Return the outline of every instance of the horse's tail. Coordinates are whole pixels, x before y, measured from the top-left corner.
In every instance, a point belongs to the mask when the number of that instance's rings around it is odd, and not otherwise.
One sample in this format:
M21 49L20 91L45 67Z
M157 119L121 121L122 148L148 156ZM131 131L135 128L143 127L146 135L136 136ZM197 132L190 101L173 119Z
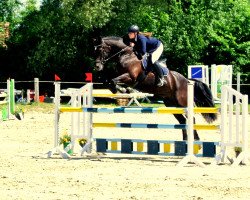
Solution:
M213 102L213 97L211 91L208 86L204 83L200 81L194 79L190 79L194 81L195 81L194 88L194 100L195 104L199 107L215 107L214 100ZM209 124L217 119L217 114L215 113L202 113L202 115Z

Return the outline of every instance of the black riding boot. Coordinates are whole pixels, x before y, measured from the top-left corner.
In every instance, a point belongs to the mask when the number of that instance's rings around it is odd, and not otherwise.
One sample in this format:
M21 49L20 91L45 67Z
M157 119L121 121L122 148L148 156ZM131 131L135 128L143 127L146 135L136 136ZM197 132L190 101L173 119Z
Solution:
M157 60L154 64L154 67L156 74L157 86L160 87L164 85L164 83L166 83L166 81L165 81L164 76L162 70L158 61Z

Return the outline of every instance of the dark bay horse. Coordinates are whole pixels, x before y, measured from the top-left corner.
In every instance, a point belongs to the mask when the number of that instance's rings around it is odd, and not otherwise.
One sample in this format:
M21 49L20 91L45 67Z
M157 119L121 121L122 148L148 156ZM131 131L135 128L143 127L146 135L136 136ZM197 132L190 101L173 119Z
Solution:
M137 57L133 51L132 48L124 44L123 38L117 37L105 37L100 39L99 44L95 46L96 60L96 64L95 69L98 71L103 71L105 62L112 59L116 64L116 69L118 72L118 76L113 78L110 84L110 88L113 93L116 93L117 91L125 93L130 91L131 87L137 89L142 92L152 93L156 96L163 98L165 106L172 107L187 107L187 86L188 80L182 75L177 72L173 71L169 71L169 75L165 77L167 84L165 84L161 87L157 87L155 83L155 77L154 73L150 72L146 73L142 65L142 62ZM196 80L192 80L195 81L194 86L194 102L196 106L205 107L214 107L213 97L210 90L206 84ZM217 115L212 113L210 114L201 114L209 124L210 123L217 119ZM177 119L180 124L186 124L186 119L184 115L180 114L174 114L175 118ZM183 134L183 140L187 140L187 135L186 130L182 130ZM194 139L199 140L198 132L194 129ZM126 88L118 84L122 83L130 87ZM113 74L115 70L114 70L109 73Z

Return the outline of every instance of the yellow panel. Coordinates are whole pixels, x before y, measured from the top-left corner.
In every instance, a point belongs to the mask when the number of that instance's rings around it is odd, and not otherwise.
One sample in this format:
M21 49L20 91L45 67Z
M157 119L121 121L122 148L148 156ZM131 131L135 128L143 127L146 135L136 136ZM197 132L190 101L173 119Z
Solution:
M171 144L164 144L164 153L170 153L171 149Z
M218 113L219 111L219 109L218 108L204 107L195 107L194 110L195 113Z
M60 112L83 112L82 108L80 107L61 107L59 108Z
M93 97L116 97L119 95L115 94L93 94Z
M116 124L114 123L93 123L93 127L116 127Z
M113 141L111 143L111 150L117 150L117 142Z
M193 152L194 154L198 154L199 150L201 149L201 145L197 144L194 144L193 148Z
M144 143L142 142L137 142L137 151L139 152L143 152Z
M172 114L184 114L185 113L185 109L183 108L173 108L175 107L171 108L172 107L167 108L161 107L162 108L157 108L157 112L159 113L163 113L167 114L165 113Z
M218 125L207 125L203 124L205 125L201 124L194 124L194 129L197 130L219 130L220 128L220 126Z

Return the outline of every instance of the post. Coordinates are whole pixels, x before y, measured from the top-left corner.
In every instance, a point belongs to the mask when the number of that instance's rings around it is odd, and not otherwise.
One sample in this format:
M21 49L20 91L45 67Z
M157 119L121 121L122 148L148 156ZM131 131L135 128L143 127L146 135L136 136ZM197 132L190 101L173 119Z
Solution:
M91 153L92 147L92 140L93 140L92 136L92 132L93 126L92 128L93 120L93 113L85 112L83 113L84 119L83 129L84 135L87 139L87 143L83 149L82 149L81 154L82 156L84 152ZM93 83L89 83L85 86L86 88L83 95L83 108L86 107L93 107Z
M220 148L221 146L221 151L218 157L217 155L216 158L217 163L226 161L225 160L226 152L226 133L228 132L227 125L227 119L228 101L228 94L225 86L222 86L222 90L221 107L221 128L220 132L221 136L221 143Z
M10 99L10 81L8 78L7 83L7 97L8 95L7 99L8 97L7 102L7 119L10 119L11 112Z
M89 143L90 143L89 147L87 151L89 153L91 153L92 147L92 141L93 135L92 137L93 126L92 128L93 120L93 113L87 113L89 117L88 118L89 122L88 120L88 125L87 130L88 128L87 137ZM87 106L89 107L93 107L93 83L89 83L89 85L87 93Z
M240 92L240 75L241 77L240 73L237 73L237 91Z
M27 103L30 103L31 99L30 98L30 92L31 94L30 89L27 89Z
M55 109L54 124L55 122L54 129L54 147L57 147L59 144L59 114L60 110L59 112L60 98L60 82L56 82L54 83L55 87L55 96L54 101L55 105Z
M196 157L195 157L193 152L194 138L193 131L194 131L193 127L194 119L194 85L193 81L189 81L188 86L188 103L187 112L188 110L187 116L188 128L187 132L188 140L188 147L186 156L176 165L179 166L183 166L188 163L190 162L194 162L197 165L201 167L205 167L205 165Z
M34 100L35 102L39 102L39 79L38 78L34 78L34 85L35 93Z
M249 156L248 153L248 130L247 126L248 120L248 95L244 95L242 101L242 116L243 120L242 125L242 139L243 145L242 150L244 153L243 163L246 164L247 164Z
M14 87L15 89L14 83L15 85L14 80L15 79L11 79L10 81L9 94L10 112L12 114L16 113L15 112L15 93L14 89L15 91Z

